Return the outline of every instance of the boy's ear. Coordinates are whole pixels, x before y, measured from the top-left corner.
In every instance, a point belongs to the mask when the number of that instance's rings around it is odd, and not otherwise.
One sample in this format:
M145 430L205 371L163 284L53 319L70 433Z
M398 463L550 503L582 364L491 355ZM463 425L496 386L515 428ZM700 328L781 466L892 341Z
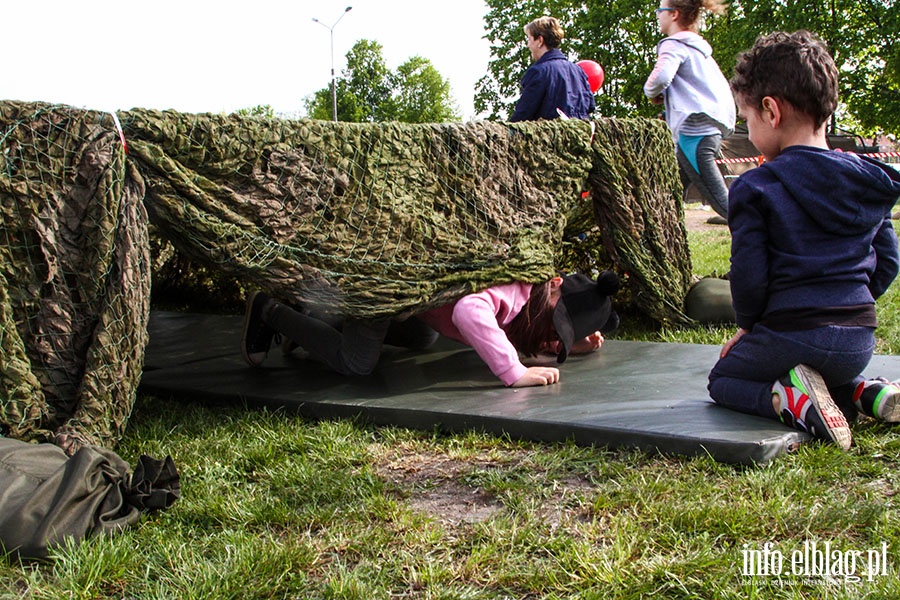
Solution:
M762 106L761 117L773 128L777 127L781 122L784 116L782 103L777 99L771 96L767 96L762 99Z

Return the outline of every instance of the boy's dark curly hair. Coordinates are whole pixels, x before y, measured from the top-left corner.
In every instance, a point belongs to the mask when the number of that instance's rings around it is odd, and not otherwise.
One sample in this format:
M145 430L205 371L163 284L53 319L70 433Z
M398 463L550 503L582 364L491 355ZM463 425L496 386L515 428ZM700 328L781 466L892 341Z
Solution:
M810 117L817 129L828 120L836 109L838 101L837 78L837 68L823 41L809 31L801 30L793 33L778 32L758 37L751 49L740 54L730 82L733 93L747 105L761 108L763 98L769 96L789 102L796 110Z

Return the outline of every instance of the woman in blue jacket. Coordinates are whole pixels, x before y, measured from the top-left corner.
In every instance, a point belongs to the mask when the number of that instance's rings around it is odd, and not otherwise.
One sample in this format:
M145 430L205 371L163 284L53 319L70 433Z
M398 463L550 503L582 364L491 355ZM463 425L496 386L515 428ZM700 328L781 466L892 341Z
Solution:
M565 34L556 18L544 16L529 23L524 28L527 38L527 45L535 62L528 68L521 82L521 94L510 122L543 119L553 119L563 115L570 118L588 119L595 108L595 103L586 74L579 66L569 61L558 48Z

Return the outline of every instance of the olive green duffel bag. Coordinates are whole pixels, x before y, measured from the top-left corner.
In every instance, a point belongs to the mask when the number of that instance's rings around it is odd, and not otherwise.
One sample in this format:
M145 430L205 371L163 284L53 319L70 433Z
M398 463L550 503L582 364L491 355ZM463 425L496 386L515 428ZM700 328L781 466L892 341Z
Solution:
M137 522L144 512L168 508L180 495L179 475L171 458L167 457L161 461L142 455L133 472L128 464L114 452L93 446L83 447L70 458L58 447L52 444L33 444L0 436L0 550L13 553L24 559L46 558L49 549L61 545L68 537L78 542L98 532L114 532Z

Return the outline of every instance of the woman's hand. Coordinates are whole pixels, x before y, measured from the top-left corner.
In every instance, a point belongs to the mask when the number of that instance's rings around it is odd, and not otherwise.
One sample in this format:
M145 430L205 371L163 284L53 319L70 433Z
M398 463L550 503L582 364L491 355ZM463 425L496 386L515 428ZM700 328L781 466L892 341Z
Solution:
M526 373L511 385L515 388L520 387L540 386L558 383L560 375L559 368L542 366L533 366L527 368Z
M720 352L720 358L724 358L741 337L749 331L742 328L737 331L732 338L727 341Z
M595 332L580 340L574 342L571 350L571 354L584 354L596 351L601 347L604 341L603 334L599 331L595 331Z

